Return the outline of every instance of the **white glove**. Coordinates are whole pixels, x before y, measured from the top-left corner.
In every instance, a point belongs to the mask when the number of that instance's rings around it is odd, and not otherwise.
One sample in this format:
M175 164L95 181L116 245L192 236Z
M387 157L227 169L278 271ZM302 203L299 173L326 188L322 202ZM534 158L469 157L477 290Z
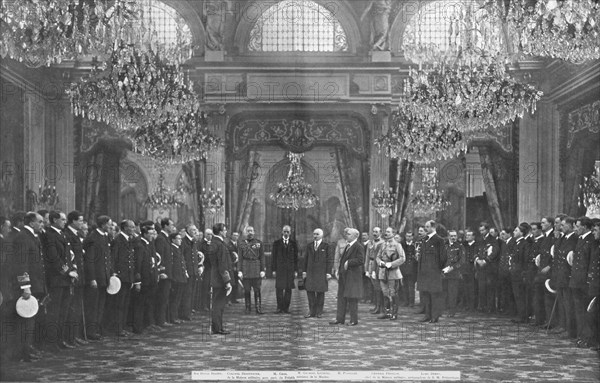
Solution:
M260 278L265 278L266 275L264 271L260 271ZM275 277L275 274L277 273L273 272L273 276Z
M541 260L541 254L538 254L535 258L535 264L538 268L540 266Z
M302 278L305 279L307 275L307 273L305 272L302 273Z
M232 287L230 283L227 283L226 288L226 296L229 296L232 291Z
M487 254L489 257L492 253L493 249L491 245L489 245L487 249Z
M204 271L204 267L203 266L199 266L199 274L202 275Z
M554 246L553 244L550 250L550 254L553 259L554 257Z
M573 264L573 258L574 256L573 251L570 251L567 256L567 261L570 266L574 265Z
M374 271L371 272L371 277L372 279L376 279L377 278L376 276L376 272Z
M73 270L69 272L68 275L73 278L78 278L78 274L77 271Z
M386 262L385 265L385 267L389 269L390 267L391 269L391 262Z
M243 279L243 273L240 271L238 271L238 277L239 279Z
M447 274L450 270L451 272L451 266L448 266L446 267L442 270L444 274Z
M326 279L328 280L332 278L332 275L328 273L327 275L326 273Z
M365 271L365 275L366 277L370 277L370 275L368 271Z
M239 259L239 257L237 253L235 252L233 252L233 254L235 257L235 259L233 263L237 263Z

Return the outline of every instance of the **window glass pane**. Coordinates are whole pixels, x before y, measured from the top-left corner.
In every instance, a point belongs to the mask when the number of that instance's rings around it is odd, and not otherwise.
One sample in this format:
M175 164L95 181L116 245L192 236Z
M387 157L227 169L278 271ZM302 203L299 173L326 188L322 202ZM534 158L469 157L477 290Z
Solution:
M249 51L259 52L264 51L298 51L335 52L348 50L346 35L341 25L329 10L313 1L301 0L283 0L266 10L257 20L250 34Z

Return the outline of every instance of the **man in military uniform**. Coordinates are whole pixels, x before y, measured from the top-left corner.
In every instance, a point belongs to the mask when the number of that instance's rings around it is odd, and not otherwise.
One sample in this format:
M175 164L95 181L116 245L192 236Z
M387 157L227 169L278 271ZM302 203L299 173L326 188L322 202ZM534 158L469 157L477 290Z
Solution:
M245 230L245 240L239 245L239 256L238 277L242 280L244 288L245 311L248 315L251 311L251 289L254 289L255 307L257 314L263 314L261 304L261 284L266 272L264 249L262 242L254 237L254 227L248 226Z
M593 252L595 252L595 240L591 230L593 225L591 219L587 217L581 217L577 219L576 226L579 238L572 257L568 260L572 267L569 285L572 291L574 301L575 315L577 327L577 347L583 348L587 348L591 331L589 327L589 323L586 318L587 314L587 308L592 298L588 295L589 287L587 284L587 278L590 261Z
M67 317L72 297L72 277L77 275L73 266L71 255L71 249L68 241L63 232L67 219L66 215L61 212L53 211L49 213L50 227L46 232L45 249L44 255L45 263L46 279L49 290L49 295L52 302L48 309L47 324L53 326L47 326L47 339L52 341L55 348L75 348L68 341L68 330L66 326Z
M238 279L239 281L237 270L238 272L239 254L239 248L238 244L239 238L239 232L233 232L230 237L225 242L230 252L233 271L233 280L232 284L233 290L228 298L230 302L235 304L239 302L237 300L238 290Z
M206 229L202 240L200 240L199 250L204 256L204 262L205 270L201 277L199 295L199 305L201 310L208 310L210 305L209 298L210 300L210 274L211 276L210 264L205 260L209 259L216 250L216 244L212 241L213 237L212 229Z
M88 284L85 288L84 292L85 300L85 316L88 339L95 340L101 339L103 335L102 321L106 299L108 285L110 276L113 272L113 266L110 254L110 247L109 243L108 230L112 223L111 217L106 216L99 216L96 220L97 228L89 233L83 242L84 256L85 279Z
M496 290L498 273L499 245L497 238L490 234L490 225L486 222L482 222L479 229L482 239L480 245L479 253L476 259L476 263L475 268L478 275L478 311L491 313L496 311L496 306L495 302L496 296Z
M12 243L14 254L11 258L12 275L11 279L13 283L12 288L14 301L3 304L14 307L19 296L28 301L33 295L40 303L47 293L44 264L42 256L42 248L39 236L44 222L42 216L34 212L27 212L24 217L24 225L14 238ZM13 311L13 320L22 335L19 353L22 360L27 362L41 358L40 352L33 347L35 323L38 315L32 318L22 318Z
M364 262L364 274L369 278L374 290L375 303L375 307L369 311L373 314L381 314L384 310L383 306L384 300L383 294L378 277L378 273L379 269L376 262L376 257L380 246L384 242L381 237L381 229L378 227L374 227L372 231L373 239L368 242L365 253L366 254Z
M115 333L119 336L130 336L129 332L125 330L130 303L132 285L135 280L134 276L135 272L133 237L135 226L134 222L130 220L125 220L120 223L120 233L116 236L111 249L111 253L114 264L114 271L121 282L121 288L114 298L112 310L114 314L115 322Z
M378 267L378 277L385 300L382 314L377 319L387 319L396 320L398 309L398 292L402 278L402 274L399 267L405 262L405 255L402 246L394 240L394 229L390 227L385 229L384 242L379 246L379 250L376 256L376 263Z
M84 340L83 323L83 294L85 283L84 263L83 238L79 235L84 222L82 213L78 211L72 211L67 216L67 226L64 231L65 235L70 247L73 267L76 272L76 276L73 280L73 294L67 322L71 326L70 337L70 343L82 345L88 342Z
M175 232L176 228L172 220L168 218L163 218L160 222L160 227L161 231L158 235L154 243L156 251L160 256L161 260L161 266L162 270L156 294L156 317L157 325L163 327L170 327L172 324L168 322L168 306L172 281L173 268L172 249L170 244L169 235Z
M552 263L551 278L551 283L557 291L557 303L558 317L561 318L561 329L557 329L557 333L563 329L566 331L565 338L576 338L576 326L574 314L574 303L571 289L569 287L569 283L571 276L571 267L568 262L567 258L575 249L578 240L578 236L574 231L575 219L571 217L566 216L562 218L561 229L562 235L551 248Z
M134 333L140 334L147 328L155 332L156 328L154 317L154 296L159 277L157 263L157 258L151 243L156 233L154 226L148 225L142 225L140 239L136 246L134 251L135 267L135 276L133 296L133 329Z
M479 247L475 240L474 230L468 229L465 232L465 242L464 246L465 252L465 262L461 270L463 290L461 296L462 305L464 310L471 311L475 309L477 304L477 286L475 276L474 262L477 258L479 250Z
M458 293L458 287L461 276L460 271L465 261L464 247L457 242L457 232L454 230L449 230L449 239L447 251L448 257L444 268L442 271L444 274L444 291L446 291L448 295L447 300L448 304L447 308L448 312L448 317L454 317L456 313Z

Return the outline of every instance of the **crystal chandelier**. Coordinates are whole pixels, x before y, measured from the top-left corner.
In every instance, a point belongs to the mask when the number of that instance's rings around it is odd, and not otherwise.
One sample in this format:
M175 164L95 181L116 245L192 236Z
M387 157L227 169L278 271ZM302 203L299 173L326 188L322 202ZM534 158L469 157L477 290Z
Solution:
M579 207L586 207L586 216L593 218L600 218L600 161L596 161L594 171L590 177L584 177L584 182L580 184L581 194L579 198Z
M600 3L595 0L540 0L536 2L535 7L528 6L526 0L514 0L510 14L510 21L519 28L518 35L523 53L536 56L556 58L576 63L582 63L586 61L600 59Z
M375 209L381 216L383 218L387 216L391 216L393 213L396 200L395 195L391 187L390 186L389 190L385 188L385 183L380 188L376 188L373 190L372 205Z
M184 205L184 190L173 190L164 185L164 167L160 166L159 173L158 184L154 191L147 198L143 205L147 208L154 210L162 210L180 207Z
M410 69L408 85L406 96L400 101L400 107L406 115L426 123L443 126L462 132L469 132L491 128L499 128L523 115L526 111L535 112L536 102L540 100L542 93L530 85L515 80L506 73L506 63L515 61L517 57L515 43L510 38L513 28L504 21L506 12L494 2L487 2L484 7L483 2L464 1L456 4L454 13L450 15L449 28L443 40L436 42L427 42L421 37L420 30L414 31L409 28L403 46L406 57L420 66L418 70ZM429 67L423 68L424 63Z
M541 98L543 93L532 86L515 80L506 74L501 64L493 63L469 66L449 67L442 67L430 70L410 70L409 93L400 102L400 107L407 115L433 124L445 126L464 132L468 132L493 128L499 128L521 117L528 111L535 112L536 104Z
M72 0L16 0L2 2L0 13L0 53L3 58L7 56L33 67L61 62L65 60L75 60L90 56L108 56L115 45L125 42L136 45L138 49L144 50L148 47L160 47L164 57L171 63L180 63L190 57L191 49L191 34L188 27L183 25L181 18L176 17L178 22L175 41L160 41L151 14L156 9L165 5L155 0L98 0L94 1Z
M208 192L204 187L202 191L201 200L204 212L210 215L214 215L222 209L224 205L224 202L221 190L220 188L214 189L213 186L212 179L210 182L210 186Z
M185 76L176 65L170 64L156 51L152 49L140 51L133 45L122 44L112 51L108 71L104 73L102 65L95 69L89 78L82 78L80 82L73 84L69 92L73 114L78 116L107 123L121 130L134 131L137 127L151 125L161 125L188 116L199 109L199 101L190 81L186 81Z
M3 1L0 10L0 53L3 58L7 56L21 62L30 67L37 67L61 62L65 60L75 60L86 55L104 54L109 51L114 41L112 33L121 29L123 23L136 18L135 2L123 0L116 0L112 6L108 1L87 2L76 0L17 0L15 1Z
M416 163L430 163L436 161L455 157L462 151L466 151L467 147L467 143L464 137L465 135L459 131L450 127L448 124L440 125L422 121L416 118L408 116L400 110L393 114L391 126L386 134L376 139L375 143L388 157L404 159Z
M175 164L204 159L209 151L222 144L221 140L210 132L207 118L205 113L197 111L178 118L169 118L164 124L149 124L133 130L128 134L134 145L134 151L164 163Z
M38 193L28 187L27 186L26 193L26 199L28 203L28 209L33 210L45 209L48 210L55 210L56 206L60 201L59 196L56 190L56 186L52 186L48 184L48 180L46 179L43 186L39 184Z
M301 208L306 209L314 207L320 198L314 194L312 190L312 186L304 181L301 159L304 155L290 152L287 156L290 162L290 166L285 183L279 183L277 192L270 194L270 199L273 200L278 208L287 209L292 209L297 210Z
M444 210L450 205L450 202L446 200L445 193L438 190L437 168L433 167L424 167L422 170L422 183L421 187L412 197L412 204L414 215L422 217L431 215Z

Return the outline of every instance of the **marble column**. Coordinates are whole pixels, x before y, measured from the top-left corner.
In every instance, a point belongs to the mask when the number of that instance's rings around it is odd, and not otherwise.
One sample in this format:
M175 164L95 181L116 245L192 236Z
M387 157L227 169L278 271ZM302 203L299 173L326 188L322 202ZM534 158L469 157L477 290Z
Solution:
M221 146L208 153L205 164L205 177L202 183L204 188L209 189L212 180L212 185L215 190L220 189L221 194L223 195L224 203L228 204L229 202L225 200L226 195L225 191L226 165L225 146ZM223 107L217 112L210 114L210 124L212 133L218 136L224 141L228 117ZM205 210L204 214L205 218L205 224L207 228L211 228L216 223L222 222L228 224L226 221L226 208L224 207L215 214L208 214Z
M371 203L374 193L375 188L379 189L384 187L389 191L389 169L390 161L383 151L380 152L377 146L375 146L374 141L383 134L387 132L389 125L390 114L386 107L373 105L371 111L372 116L371 123L371 139L370 172L369 198L368 202L369 206L364 208L369 208L369 233L372 228L377 226L384 230L390 223L390 216L383 217L372 207Z
M558 214L561 191L559 178L559 116L555 105L550 102L539 102L535 115L527 114L521 119L519 126L519 165L518 200L518 222L528 221L526 222L538 221L543 216Z

